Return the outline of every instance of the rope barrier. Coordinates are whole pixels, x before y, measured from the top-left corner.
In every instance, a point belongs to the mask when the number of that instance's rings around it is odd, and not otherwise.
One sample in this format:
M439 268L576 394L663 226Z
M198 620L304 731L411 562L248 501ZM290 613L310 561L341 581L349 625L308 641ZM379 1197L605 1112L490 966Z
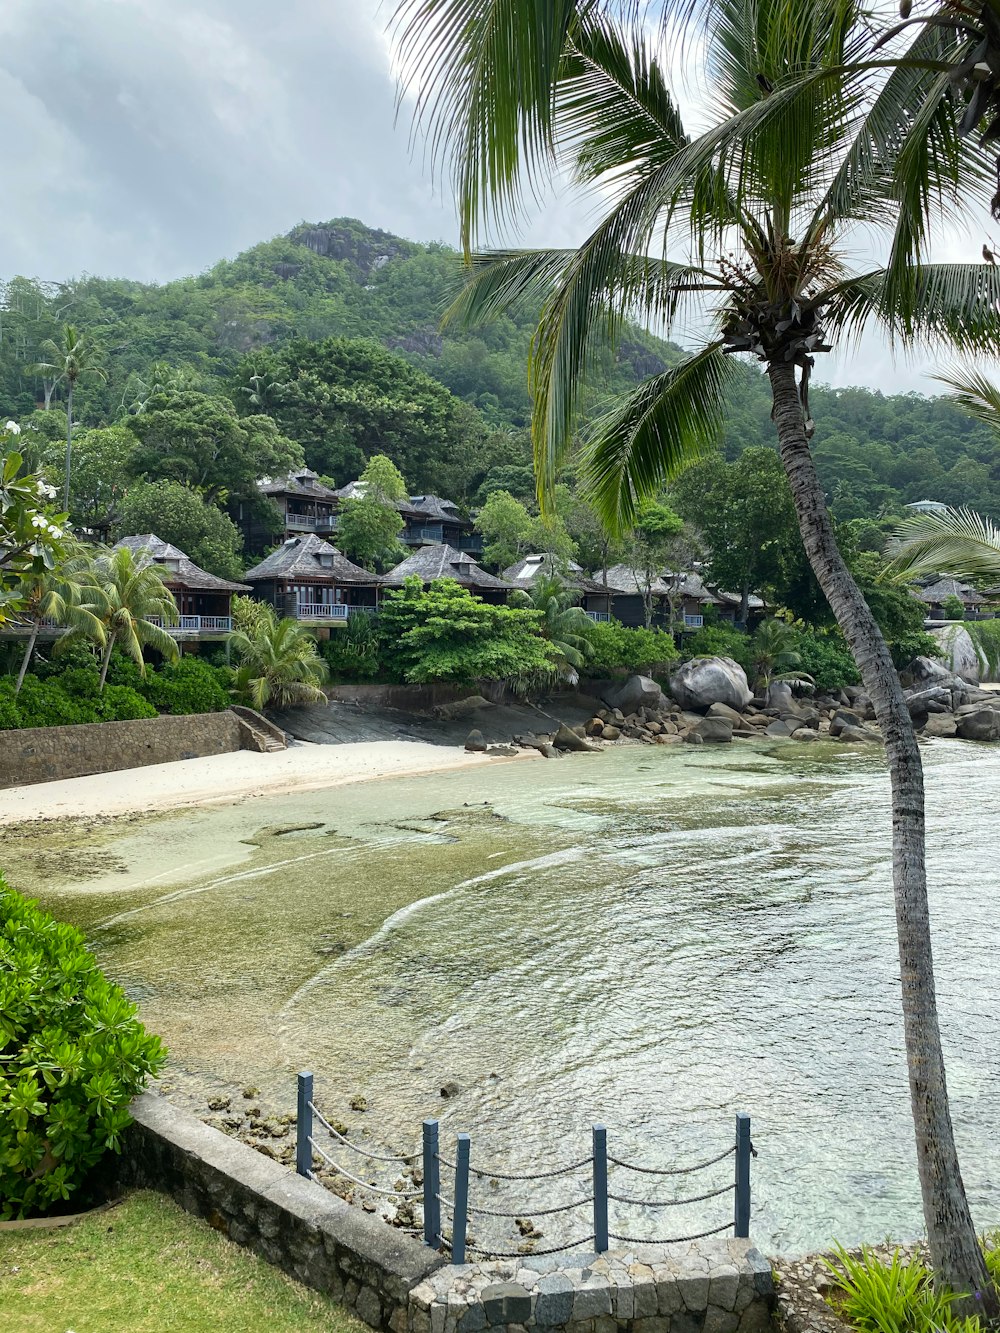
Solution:
M413 1154L409 1156L389 1156L376 1153L362 1148L351 1142L332 1126L313 1103L309 1101L308 1106L330 1135L359 1155L374 1160L395 1164L395 1163L408 1164L418 1160L421 1154Z
M689 1235L673 1237L642 1238L618 1234L609 1232L609 1238L631 1244L666 1245L696 1240L718 1234L732 1229L732 1222L727 1223L713 1229Z
M313 1148L333 1170L358 1186L380 1195L397 1199L406 1199L417 1198L422 1195L422 1191L418 1190L406 1192L386 1189L376 1186L353 1175L338 1164L317 1144L313 1138L309 1137L308 1142Z
M533 1257L541 1257L563 1252L586 1245L590 1245L595 1238L591 1235L587 1235L566 1244L539 1250L533 1249L515 1252L507 1252L488 1249L470 1244L465 1245L468 1250L490 1258L504 1258L524 1260Z
M715 1164L736 1152L735 1144L716 1156L707 1160L689 1167L668 1169L660 1169L642 1166L624 1161L608 1154L608 1162L626 1169L640 1173L663 1176L675 1176L689 1174L697 1172Z
M533 1217L544 1217L568 1211L574 1208L593 1203L593 1195L560 1206L543 1209L531 1208L513 1212L508 1212L479 1208L470 1205L467 1210L470 1214L481 1216L508 1219L516 1219L525 1216L528 1212Z
M482 1178L514 1182L530 1182L543 1179L547 1179L566 1174L584 1167L590 1167L592 1159L587 1157L578 1161L548 1171L529 1174L505 1174L497 1171L469 1166L470 1173ZM452 1170L456 1169L456 1163L445 1158L439 1154L438 1160L446 1167Z
M703 1201L729 1193L735 1190L735 1183L731 1183L718 1189L696 1196L673 1200L647 1200L626 1196L622 1196L609 1192L608 1199L626 1204L653 1207L664 1207L679 1206Z

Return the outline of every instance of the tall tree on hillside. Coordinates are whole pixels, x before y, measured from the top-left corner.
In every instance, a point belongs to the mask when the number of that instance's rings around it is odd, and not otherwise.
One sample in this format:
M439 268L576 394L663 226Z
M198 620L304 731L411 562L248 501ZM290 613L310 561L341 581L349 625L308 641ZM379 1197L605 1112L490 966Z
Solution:
M588 432L583 470L603 518L616 530L630 526L640 497L653 493L720 436L733 370L726 353L747 353L763 362L770 384L777 441L809 560L854 654L884 736L892 787L894 880L906 1046L924 1213L936 1276L959 1292L979 1292L990 1315L999 1309L968 1208L952 1130L938 1022L926 888L923 783L920 756L897 674L878 626L839 552L810 449L809 376L815 356L870 324L894 342L929 338L968 346L1000 335L1000 271L995 266L923 262L934 209L965 200L983 185L983 163L962 152L949 106L929 88L937 78L910 64L878 76L851 63L871 48L865 14L851 0L664 0L664 19L697 24L711 86L713 127L695 138L686 131L659 54L661 34L644 28L628 0L510 6L502 0L403 0L401 62L421 84L420 102L437 145L450 144L466 245L483 217L511 216L523 189L560 162L585 184L598 185L606 214L578 250L501 252L482 256L456 312L469 320L493 314L526 297L544 300L531 360L537 481L545 497L571 442L580 386L595 357L637 312L670 329L693 309L710 315L706 345L621 400ZM851 236L861 223L891 231L888 265L857 274L848 265ZM919 56L950 40L946 32L920 30L912 45Z
M405 523L398 506L409 498L403 474L387 456L378 453L368 461L358 480L357 494L342 502L337 531L337 544L349 556L367 566L374 565L383 570L401 561L406 555L399 538Z
M87 374L106 380L107 375L100 363L101 353L88 338L71 325L66 324L59 339L47 339L41 344L40 351L43 359L31 366L29 371L53 380L56 386L62 381L66 386L66 446L63 508L68 511L72 459L73 397L77 382Z

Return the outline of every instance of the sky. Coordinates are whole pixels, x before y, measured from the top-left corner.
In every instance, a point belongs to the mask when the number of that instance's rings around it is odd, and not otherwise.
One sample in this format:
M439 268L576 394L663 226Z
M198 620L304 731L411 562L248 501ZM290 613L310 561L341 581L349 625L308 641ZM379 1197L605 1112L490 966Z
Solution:
M387 23L393 5L362 0L46 0L43 18L37 0L3 0L0 10L0 122L5 126L0 157L5 205L0 211L0 279L19 274L55 281L87 273L159 281L193 273L300 223L348 215L414 240L456 242L458 229L451 195L435 187L419 146L411 148L409 107L397 116ZM898 391L934 392L926 357L898 363L877 339L867 339L859 350L817 366L816 379ZM516 237L523 244L563 246L581 239L592 213L577 197L551 198ZM977 258L984 236L975 224L945 236L941 258Z

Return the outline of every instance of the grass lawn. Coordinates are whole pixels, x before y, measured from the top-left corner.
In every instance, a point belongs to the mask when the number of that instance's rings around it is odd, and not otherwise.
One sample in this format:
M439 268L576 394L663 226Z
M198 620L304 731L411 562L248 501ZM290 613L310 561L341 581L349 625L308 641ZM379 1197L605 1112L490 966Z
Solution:
M326 1298L302 1286L213 1230L208 1224L189 1215L164 1196L146 1191L134 1193L119 1205L64 1228L0 1233L0 1328L11 1333L187 1333L311 1333L314 1329L337 1333L361 1333L366 1327Z

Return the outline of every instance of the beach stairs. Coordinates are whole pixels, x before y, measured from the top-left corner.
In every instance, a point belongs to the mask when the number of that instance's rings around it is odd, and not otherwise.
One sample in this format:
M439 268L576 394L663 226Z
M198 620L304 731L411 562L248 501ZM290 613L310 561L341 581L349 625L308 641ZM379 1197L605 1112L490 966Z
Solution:
M235 705L230 709L237 717L240 723L242 748L262 753L281 751L287 748L287 736L281 729L260 714L243 706Z

